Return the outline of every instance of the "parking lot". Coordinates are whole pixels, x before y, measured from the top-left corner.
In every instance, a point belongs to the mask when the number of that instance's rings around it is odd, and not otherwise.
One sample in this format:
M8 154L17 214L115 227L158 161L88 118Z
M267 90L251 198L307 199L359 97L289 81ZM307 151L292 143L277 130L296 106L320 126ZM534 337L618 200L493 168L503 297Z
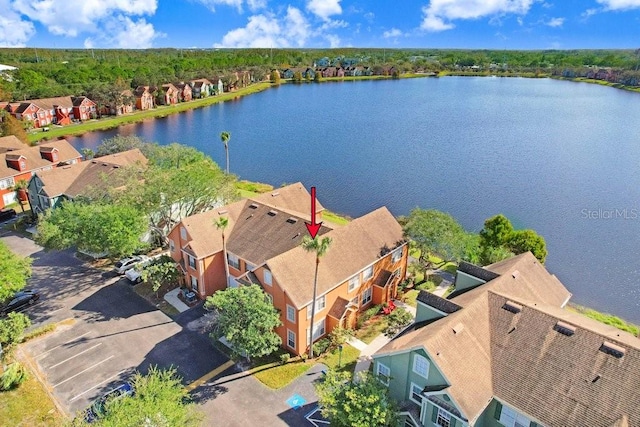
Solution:
M33 275L26 288L39 292L40 296L38 303L24 310L35 326L53 322L62 322L55 332L27 343L23 351L48 383L53 394L64 410L71 414L88 406L92 400L116 386L137 370L144 373L151 364L163 367L175 366L186 383L192 382L226 362L226 358L213 348L204 334L193 328L184 328L136 294L125 279L112 273L94 269L76 258L71 251L44 251L29 239L5 232L1 239L20 255L33 257Z

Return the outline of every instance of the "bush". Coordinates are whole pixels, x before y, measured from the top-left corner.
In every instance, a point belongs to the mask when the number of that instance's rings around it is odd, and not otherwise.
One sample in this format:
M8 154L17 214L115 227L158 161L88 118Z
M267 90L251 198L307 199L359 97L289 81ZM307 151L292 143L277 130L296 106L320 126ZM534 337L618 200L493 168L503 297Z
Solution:
M375 305L361 313L357 320L357 327L360 328L370 319L374 316L379 313L382 307L382 305Z
M285 353L280 355L280 361L283 365L289 362L290 358L290 354L289 353Z
M24 382L27 378L28 374L25 368L20 363L16 362L8 366L4 373L0 377L0 390L5 391L11 390Z
M336 348L341 345L347 342L350 338L354 336L354 330L340 327L335 327L332 331L329 336L331 348Z
M328 338L324 338L317 341L317 342L313 344L314 356L318 356L326 352L331 344L331 340Z
M387 322L388 324L384 332L386 336L391 337L395 335L413 320L413 316L407 311L403 307L398 307L392 312L387 316Z

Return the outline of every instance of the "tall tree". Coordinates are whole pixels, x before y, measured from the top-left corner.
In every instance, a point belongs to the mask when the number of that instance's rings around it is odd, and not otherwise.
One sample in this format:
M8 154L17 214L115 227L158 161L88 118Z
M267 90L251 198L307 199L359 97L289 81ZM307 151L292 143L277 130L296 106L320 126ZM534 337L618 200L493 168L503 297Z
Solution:
M301 243L303 249L308 252L315 252L315 266L313 288L313 292L311 313L309 333L309 358L313 360L313 339L316 305L317 291L318 271L320 262L320 258L324 256L330 247L332 241L330 237L325 237L321 238L317 236L313 239L308 236L305 236Z
M277 326L281 326L280 315L262 289L257 285L229 288L217 292L206 299L205 308L216 311L216 320L214 330L211 335L216 339L223 337L229 342L236 357L244 356L248 359L264 356L273 353L281 344L281 340L274 330Z
M22 123L6 111L0 111L0 136L5 136L14 135L21 141L28 145L30 145L27 133Z
M397 421L397 405L389 395L389 390L375 376L368 372L357 373L358 377L354 382L349 372L329 371L321 382L317 382L316 389L322 414L328 419L332 426L339 427L382 427L395 425Z
M516 254L523 253L529 251L543 264L544 264L548 253L547 252L545 239L533 230L527 229L525 230L518 230L514 231L510 240L508 243L508 247Z
M219 217L214 223L214 224L218 230L221 230L221 234L223 246L223 255L224 259L223 260L225 268L225 274L226 286L229 287L229 271L226 246L225 231L228 225L228 218L224 217Z
M511 239L514 229L509 219L501 213L487 219L484 224L484 228L480 232L480 244L483 248L504 246Z
M23 258L16 255L8 248L4 242L0 242L0 304L11 297L17 292L26 286L27 279L31 276L31 258Z
M231 136L230 132L225 131L220 134L220 136L221 140L224 145L226 157L226 173L229 174L229 156L228 143L231 137Z

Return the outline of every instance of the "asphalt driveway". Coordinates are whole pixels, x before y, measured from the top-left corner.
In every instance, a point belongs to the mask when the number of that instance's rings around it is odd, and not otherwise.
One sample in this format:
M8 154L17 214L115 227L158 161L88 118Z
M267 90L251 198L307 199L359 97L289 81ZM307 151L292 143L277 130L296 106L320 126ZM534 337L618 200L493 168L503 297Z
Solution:
M26 310L34 325L63 321L61 326L53 333L27 343L23 351L48 382L54 396L65 410L71 414L88 406L92 400L116 386L137 370L145 373L150 364L164 367L175 366L186 384L192 382L226 362L226 357L216 350L198 328L184 328L135 293L124 278L91 267L74 257L73 251L44 251L30 240L17 235L3 233L2 240L16 253L33 258L33 274L26 287L41 293L40 301ZM187 324L196 320L185 317ZM189 316L198 317L195 312Z

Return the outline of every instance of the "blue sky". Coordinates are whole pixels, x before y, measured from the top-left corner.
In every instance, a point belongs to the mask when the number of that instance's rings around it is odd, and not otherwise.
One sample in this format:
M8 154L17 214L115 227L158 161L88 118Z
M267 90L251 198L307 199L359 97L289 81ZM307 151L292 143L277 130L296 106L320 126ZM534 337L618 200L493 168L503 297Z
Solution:
M0 0L0 47L18 46L66 48L147 48L151 47L202 48L284 47L305 48L351 47L426 48L563 49L586 48L640 48L640 0L307 0Z

